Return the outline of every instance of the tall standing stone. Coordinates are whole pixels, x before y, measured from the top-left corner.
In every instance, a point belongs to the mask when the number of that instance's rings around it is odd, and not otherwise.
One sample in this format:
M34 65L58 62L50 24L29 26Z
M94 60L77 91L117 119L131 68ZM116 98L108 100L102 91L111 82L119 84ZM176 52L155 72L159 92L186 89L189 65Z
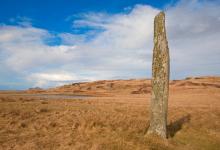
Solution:
M155 134L165 138L167 137L167 112L168 106L169 84L169 52L168 43L166 35L165 22L165 16L164 12L161 12L155 17L154 22L154 46L153 53L152 74L152 92L150 116L150 126L147 133L150 134Z

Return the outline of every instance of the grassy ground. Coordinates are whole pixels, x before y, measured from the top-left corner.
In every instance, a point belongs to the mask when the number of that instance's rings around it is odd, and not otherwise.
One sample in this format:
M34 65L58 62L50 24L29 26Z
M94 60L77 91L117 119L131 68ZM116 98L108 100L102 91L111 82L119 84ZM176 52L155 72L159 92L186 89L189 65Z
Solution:
M195 89L175 90L171 91L169 103L169 117L168 132L169 136L168 140L163 140L157 137L151 136L147 136L146 132L149 125L149 117L148 113L149 107L150 94L124 95L119 95L112 97L104 97L90 98L87 100L51 100L37 99L28 97L16 96L11 96L3 93L0 97L0 149L4 150L15 149L19 150L42 149L58 149L63 150L68 149L85 150L89 149L94 150L141 150L145 149L158 150L174 149L181 150L219 150L220 144L220 88L214 88L212 89Z

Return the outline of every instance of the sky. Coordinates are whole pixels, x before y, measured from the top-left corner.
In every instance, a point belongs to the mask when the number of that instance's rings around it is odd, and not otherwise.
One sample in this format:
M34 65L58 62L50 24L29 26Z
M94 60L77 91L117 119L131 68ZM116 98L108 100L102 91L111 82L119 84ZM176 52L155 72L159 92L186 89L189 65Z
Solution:
M151 78L152 55L153 45L153 19L158 12L164 11L166 15L166 22L167 34L170 52L171 75L171 79L181 79L190 76L220 75L220 46L219 42L220 36L220 0L120 0L99 1L97 0L46 0L42 1L36 0L0 0L0 90L5 90L14 89L18 90L36 87L47 88L75 82L80 82L111 79Z

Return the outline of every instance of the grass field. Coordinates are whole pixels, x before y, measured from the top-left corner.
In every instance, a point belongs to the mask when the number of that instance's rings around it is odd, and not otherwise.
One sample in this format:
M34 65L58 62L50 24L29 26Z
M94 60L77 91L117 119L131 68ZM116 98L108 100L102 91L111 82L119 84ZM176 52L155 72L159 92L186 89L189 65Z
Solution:
M155 150L164 150L168 149L172 150L219 150L220 146L220 88L216 87L200 88L192 88L189 87L180 89L176 88L171 88L170 92L168 122L168 133L169 137L166 141L154 136L147 136L146 132L149 125L149 111L150 93L142 94L119 94L112 96L91 97L87 99L77 100L48 100L41 98L37 98L19 95L14 96L10 93L0 94L0 149L5 150L13 149L18 150L26 150L55 149L66 150L70 149L77 150L140 150L146 149Z

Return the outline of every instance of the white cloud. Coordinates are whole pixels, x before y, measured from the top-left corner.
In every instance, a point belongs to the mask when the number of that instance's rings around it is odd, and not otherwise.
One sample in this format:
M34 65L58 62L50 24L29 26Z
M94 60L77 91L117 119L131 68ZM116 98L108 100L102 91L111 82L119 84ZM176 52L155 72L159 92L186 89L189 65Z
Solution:
M87 81L93 80L94 79L85 76L85 78L83 75L79 76L75 74L70 72L63 71L57 70L59 71L54 70L52 71L46 72L34 73L27 75L26 79L33 83L33 87L47 87L56 86L60 85L74 82Z
M77 80L76 76L72 74L73 75L71 75L67 73L35 73L33 74L29 77L43 80L50 81L70 81Z
M211 74L219 75L220 73L218 69L217 69L220 63L219 59L220 57L220 45L218 44L218 40L220 37L220 21L218 18L220 15L220 3L207 1L200 1L196 0L194 1L182 1L175 6L168 9L167 12L167 25L169 41L171 58L172 62L171 68L173 77L179 76L183 77L193 75L213 75Z
M0 38L1 45L5 44L4 45L12 43L12 42L16 44L28 42L27 43L31 42L34 43L42 43L42 42L44 38L47 38L51 35L46 30L38 28L30 27L26 27L16 26L4 25L4 24L0 26L0 31L1 35Z
M113 69L117 70L120 69L124 70L126 67L128 70L139 69L146 69L151 63L150 57L152 52L152 43L153 23L153 19L156 14L159 10L153 8L149 6L138 5L133 8L133 10L126 14L123 13L114 15L104 14L99 14L90 13L85 15L81 15L85 17L84 18L74 21L74 26L81 27L89 26L91 28L98 31L92 39L88 42L83 43L78 45L78 48L86 59L87 61L91 62L91 66L88 67L97 68Z
M97 13L89 12L91 13L86 13L80 14L77 16L81 18L79 19L78 19L73 22L73 27L76 28L74 27L78 28L84 27L103 28L107 28L105 27L113 21L112 16L106 13Z
M6 66L17 73L22 73L25 78L37 85L46 86L60 83L84 80L91 80L119 78L132 78L150 76L151 72L151 61L153 45L153 18L159 11L158 9L144 5L135 5L129 12L116 14L98 13L93 12L89 13L80 14L78 19L73 21L73 28L79 30L85 28L90 29L86 34L80 34L62 33L55 35L46 30L30 26L18 26L0 25L0 65ZM173 6L168 7L166 11L166 21L171 60L171 74L173 78L177 78L192 75L199 75L220 74L218 67L220 63L220 46L218 41L220 37L220 3L213 1L189 1L183 0ZM61 38L62 44L58 45L49 45L46 40L53 40L54 37Z
M75 46L68 46L62 45L54 46L50 46L45 43L45 40L49 39L53 37L48 31L42 29L31 27L9 26L4 25L0 27L0 54L5 56L3 65L5 65L9 68L17 72L28 71L34 67L38 67L56 64L57 65L65 63L71 60L74 56L74 54L72 53L75 48Z
M76 45L80 44L83 44L84 43L86 39L84 38L87 38L83 35L77 35L69 33L61 33L60 35L59 33L59 37L62 39L62 43L65 45L73 45L78 44Z

